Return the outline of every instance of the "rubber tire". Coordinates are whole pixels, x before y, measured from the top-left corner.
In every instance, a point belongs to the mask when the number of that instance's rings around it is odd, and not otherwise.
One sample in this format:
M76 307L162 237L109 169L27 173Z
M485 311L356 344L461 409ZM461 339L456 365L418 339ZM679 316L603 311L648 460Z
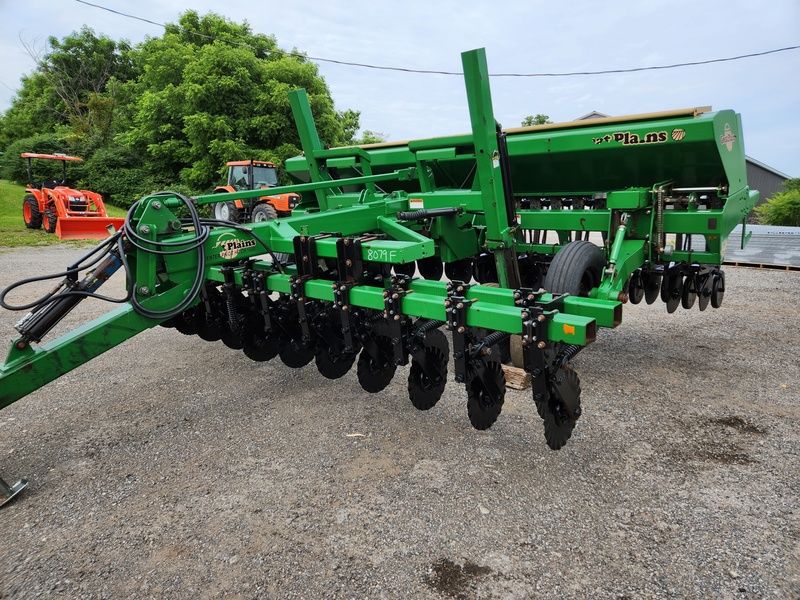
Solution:
M218 220L223 220L238 223L240 222L240 212L233 202L228 202L224 203L220 202L213 205L212 212L214 218Z
M262 222L272 220L277 218L277 211L273 205L264 203L260 203L254 207L250 220L252 222Z
M43 214L43 223L45 232L49 234L55 234L58 216L50 210L46 210Z
M592 289L600 285L606 262L605 255L599 247L588 241L574 241L565 245L555 256L551 262L545 278L545 289L552 294L560 294L567 293L573 296L587 297Z
M25 196L23 203L23 218L26 228L33 229L37 229L41 228L43 221L43 217L39 207L38 201L34 195L30 194Z

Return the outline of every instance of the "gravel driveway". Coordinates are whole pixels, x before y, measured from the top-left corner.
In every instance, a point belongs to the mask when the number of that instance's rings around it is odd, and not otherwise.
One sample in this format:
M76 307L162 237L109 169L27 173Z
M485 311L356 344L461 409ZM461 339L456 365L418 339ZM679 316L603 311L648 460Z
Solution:
M547 448L529 391L508 390L502 416L490 431L476 432L468 423L464 388L450 381L441 402L429 412L416 411L407 398L407 369L401 369L386 391L372 396L361 390L353 372L336 381L325 380L312 365L294 371L275 361L255 364L236 351L162 328L147 331L0 412L0 474L9 483L27 477L29 488L0 511L0 598L422 598L800 598L800 375L798 371L800 273L729 268L724 307L667 314L663 305L625 306L624 323L615 331L602 330L599 340L577 358L584 412L567 447L555 453ZM56 246L0 252L0 285L59 268L84 251ZM0 333L7 349L20 314L0 311ZM85 301L75 318L107 310L107 305Z

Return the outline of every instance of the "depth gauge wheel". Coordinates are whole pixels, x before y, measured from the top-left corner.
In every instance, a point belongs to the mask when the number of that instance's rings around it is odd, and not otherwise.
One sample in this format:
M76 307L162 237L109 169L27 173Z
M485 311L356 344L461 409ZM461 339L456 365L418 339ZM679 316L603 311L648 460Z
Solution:
M545 289L549 292L555 294L567 293L573 296L588 297L591 290L599 286L606 263L606 259L602 250L591 242L583 241L574 241L565 245L555 256L550 264L545 280Z

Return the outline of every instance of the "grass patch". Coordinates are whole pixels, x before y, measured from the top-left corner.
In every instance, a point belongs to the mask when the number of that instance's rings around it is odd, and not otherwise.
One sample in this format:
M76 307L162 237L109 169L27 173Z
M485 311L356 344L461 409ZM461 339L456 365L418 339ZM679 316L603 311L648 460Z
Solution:
M42 229L37 230L27 229L24 224L22 213L22 205L25 194L25 187L5 180L0 180L0 247L11 247L34 246L60 244L85 245L87 241L81 240L62 240L52 234L48 234ZM126 211L117 207L106 205L107 212L110 217L125 217ZM96 244L98 240L92 240L91 244Z

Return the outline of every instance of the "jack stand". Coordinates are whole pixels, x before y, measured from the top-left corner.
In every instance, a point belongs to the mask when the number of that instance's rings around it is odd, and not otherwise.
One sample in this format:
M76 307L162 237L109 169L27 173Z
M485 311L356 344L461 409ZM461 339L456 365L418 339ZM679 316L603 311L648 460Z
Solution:
M4 480L0 477L0 506L4 505L10 501L28 485L28 481L24 479L21 479L12 486L8 486Z

